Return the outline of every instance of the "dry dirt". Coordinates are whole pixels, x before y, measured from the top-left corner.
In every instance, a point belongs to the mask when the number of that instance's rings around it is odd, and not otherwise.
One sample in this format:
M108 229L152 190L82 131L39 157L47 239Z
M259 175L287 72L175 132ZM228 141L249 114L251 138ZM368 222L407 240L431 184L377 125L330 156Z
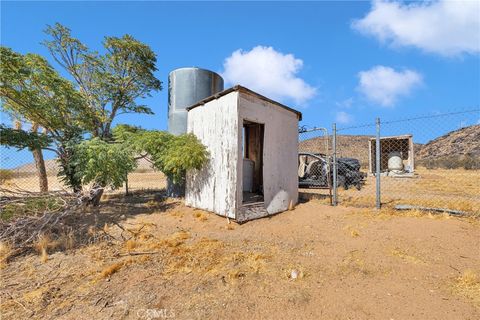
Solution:
M117 195L105 200L98 216L108 215L108 222L92 219L92 244L64 252L49 252L48 258L33 254L12 259L2 271L1 296L2 319L302 319L480 319L480 225L479 220L420 214L394 214L390 211L380 212L342 207L332 208L314 200L297 206L294 210L241 225L236 224L216 215L185 207L181 201L173 202L143 193L126 199Z
M383 207L390 208L400 204L407 205L412 205L457 210L463 211L480 217L480 170L450 169L428 169L420 167L415 170L415 174L411 177L381 177L381 198ZM340 188L338 190L338 202L346 206L370 208L375 207L376 197L376 185L374 176L368 176L365 184L359 192L353 187L347 190ZM328 190L310 189L305 189L304 192L319 194L325 197L328 195ZM324 199L324 204L329 203L328 199Z

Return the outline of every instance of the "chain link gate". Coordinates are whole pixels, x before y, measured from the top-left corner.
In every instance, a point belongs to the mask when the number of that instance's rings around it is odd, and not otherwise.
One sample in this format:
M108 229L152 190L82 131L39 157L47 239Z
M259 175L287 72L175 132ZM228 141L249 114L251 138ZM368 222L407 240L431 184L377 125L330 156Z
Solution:
M308 128L304 127L299 128L299 149L298 162L299 192L301 197L305 199L312 199L312 198L324 200L332 205L332 163L330 138L326 128Z
M376 123L352 127L338 128L334 123L332 127L332 148L333 168L332 172L333 178L333 205L341 204L346 206L363 207L370 207L374 206L377 198L376 194L378 190L377 187L376 175L367 171L372 160L369 141L375 140L377 128Z
M480 216L480 122L480 109L477 109L399 119L381 121L380 158L381 200L382 208L390 208L398 210L419 210L433 212L445 212L451 214Z
M402 119L386 120L377 119L368 124L338 129L334 123L332 129L333 185L333 203L348 206L369 208L401 210L418 210L476 216L480 215L480 143L480 108L441 114L435 114Z

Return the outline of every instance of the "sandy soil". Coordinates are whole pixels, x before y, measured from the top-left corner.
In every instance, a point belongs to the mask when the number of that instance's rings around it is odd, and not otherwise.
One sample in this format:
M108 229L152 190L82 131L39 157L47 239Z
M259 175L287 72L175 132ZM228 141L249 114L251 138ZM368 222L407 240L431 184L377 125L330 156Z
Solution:
M166 178L164 174L160 172L150 171L145 172L133 172L129 174L128 179L129 190L133 191L155 189L161 189L166 187ZM35 192L39 192L39 185L37 176L33 174L29 174L9 180L3 183L1 187L8 189L20 189ZM68 189L58 178L56 174L48 174L49 191L56 191ZM106 192L115 193L126 191L124 187L117 190L106 190Z
M389 212L374 212L368 209L334 208L312 201L298 205L295 210L239 225L215 215L185 207L181 202L164 201L156 195L107 199L100 212L91 213L92 244L64 252L50 252L46 263L34 254L13 259L2 271L1 298L2 319L304 319L480 319L480 281L474 277L480 274L480 224L477 220L415 214L393 215Z

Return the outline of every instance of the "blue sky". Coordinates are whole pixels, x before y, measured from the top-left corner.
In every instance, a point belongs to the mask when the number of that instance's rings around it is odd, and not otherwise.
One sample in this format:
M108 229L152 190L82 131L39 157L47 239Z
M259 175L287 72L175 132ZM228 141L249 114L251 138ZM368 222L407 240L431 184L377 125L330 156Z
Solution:
M480 15L478 2L433 2L421 4L354 2L92 2L9 2L1 1L1 44L22 53L32 52L40 54L51 60L47 50L39 43L46 38L43 32L47 24L59 22L69 27L74 35L92 49L102 51L101 42L105 35L121 36L126 33L151 46L158 56L157 77L164 82L164 90L143 101L154 110L155 115L122 115L117 122L136 124L146 128L167 129L167 82L168 72L178 67L197 66L222 73L230 85L240 83L298 109L304 114L303 124L330 127L335 120L341 126L352 126L372 121L377 116L386 119L404 118L410 116L479 107L480 101ZM476 124L479 117L470 117L464 125Z

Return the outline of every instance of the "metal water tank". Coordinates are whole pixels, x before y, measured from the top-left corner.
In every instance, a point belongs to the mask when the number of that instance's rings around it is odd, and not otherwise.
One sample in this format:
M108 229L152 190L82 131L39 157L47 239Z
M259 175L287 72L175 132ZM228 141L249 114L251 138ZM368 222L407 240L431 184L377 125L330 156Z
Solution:
M203 99L224 90L224 82L222 77L216 73L211 71L195 67L177 69L169 73L168 108L168 131L173 134L178 135L186 132L187 128L187 113L186 108L194 104Z
M401 155L401 154L402 153L394 151L396 152L390 152L388 155L388 170L391 171L402 171L404 167L403 165L403 161Z

